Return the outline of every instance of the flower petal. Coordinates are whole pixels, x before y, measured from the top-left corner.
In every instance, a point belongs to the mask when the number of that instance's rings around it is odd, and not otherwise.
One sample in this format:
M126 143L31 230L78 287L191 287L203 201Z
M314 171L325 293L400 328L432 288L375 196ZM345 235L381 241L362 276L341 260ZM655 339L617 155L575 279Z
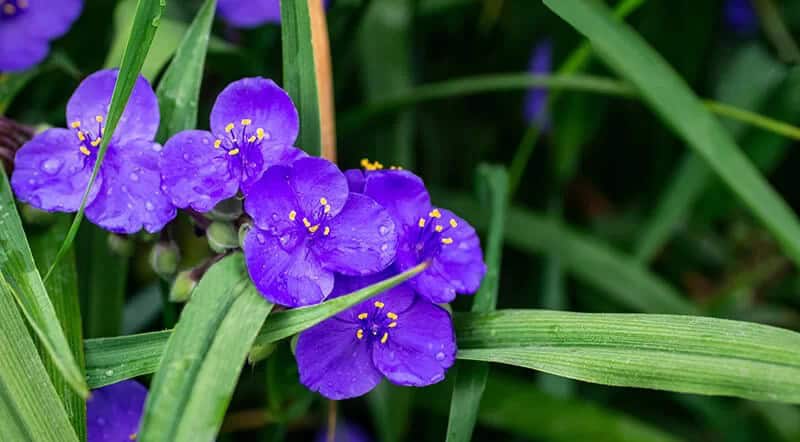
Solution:
M300 208L309 218L322 210L321 198L325 198L330 208L327 214L328 217L336 217L343 208L348 199L349 194L347 181L344 175L335 164L325 159L313 157L299 159L292 164L292 173L291 184Z
M116 442L133 440L133 435L137 434L147 394L146 388L134 380L127 380L94 390L86 405L87 421L87 442Z
M18 199L42 210L51 211L74 212L79 208L83 194L89 182L94 161L94 156L86 156L79 151L79 142L74 133L65 129L48 129L25 144L16 154L15 167L11 180L11 184ZM102 177L98 175L86 204L93 202L102 184Z
M281 19L280 5L279 0L251 0L246 2L239 0L220 0L218 3L218 11L224 20L237 27L242 28L251 28L259 26L265 23L280 23Z
M370 391L381 381L382 377L373 365L371 348L366 340L360 340L355 336L359 325L336 318L331 318L301 333L297 341L296 356L301 383L311 390L316 391L330 399L338 400L360 396Z
M96 137L99 133L96 117L102 117L104 126L118 73L118 69L109 69L96 72L84 79L75 91L67 104L67 117L69 125L79 120L81 129L90 131ZM112 143L117 144L121 141L137 139L153 140L157 131L160 119L158 103L156 96L147 80L141 74L137 80L122 116L112 138Z
M305 215L296 213L300 210L290 183L292 172L292 168L284 166L273 166L264 173L261 179L250 187L248 196L244 201L244 209L253 219L254 223L257 227L274 235L279 235L298 226L299 221ZM292 219L291 213L296 212Z
M218 96L210 115L211 131L220 138L226 135L226 125L234 124L236 133L242 129L242 120L249 120L248 127L252 128L251 135L259 128L264 130L264 144L294 145L299 129L299 119L297 111L289 95L271 80L258 77L240 79L228 85ZM240 2L248 4L252 2Z
M232 158L223 148L214 148L215 139L211 132L191 130L178 133L167 141L160 162L160 167L166 192L177 207L184 208L188 207L201 212L206 212L212 209L219 201L235 196L239 188L242 173L239 158Z
M20 33L15 31L18 27L3 27L5 24L0 25L0 72L6 72L21 71L30 68L39 63L46 57L49 51L49 43L47 39L35 37L25 38L24 44L21 44L19 39Z
M243 246L249 274L262 295L271 302L288 307L295 307L320 303L333 290L334 274L322 268L315 255L311 253L306 246L304 231L286 231L282 236L273 235L254 226L246 235Z
M304 151L289 145L272 145L266 146L262 145L259 149L249 149L243 156L244 165L241 186L242 192L247 196L252 186L262 177L264 172L270 167L277 165L282 165L291 166L297 159L309 157Z
M138 232L143 228L151 233L157 232L176 216L176 208L162 190L160 171L158 166L162 148L157 143L141 140L134 140L122 145L110 147L100 171L103 176L103 184L99 193L92 203L86 207L86 215L92 222L112 232L130 234Z
M374 304L376 300L383 302L385 311L402 312L408 309L415 300L413 289L407 284L400 284L371 299L363 302L337 315L340 319L354 322L358 321L358 315L365 312L370 315L374 314L376 308ZM393 266L388 269L371 275L361 276L347 276L339 274L336 275L334 287L329 299L346 295L389 278L399 273Z
M355 193L364 193L364 188L366 179L365 175L363 171L359 169L351 169L343 171L348 181L348 185L350 192Z
M430 197L421 178L408 171L374 171L366 174L366 181L364 189L364 193L374 199L381 205L386 208L393 217L402 225L407 226L416 225L419 217L428 213L431 208ZM398 230L403 229L399 225Z
M350 275L363 275L377 272L384 269L394 260L397 247L397 233L394 222L388 212L371 198L360 194L351 193L342 211L325 225L330 229L328 235L313 243L312 249L329 270Z
M426 386L443 380L446 370L453 365L456 353L455 337L451 318L446 311L422 298L417 297L414 303L406 310L398 313L397 326L391 330L385 343L377 341L373 342L373 361L380 372L395 384L406 386Z
M473 227L468 223L448 210L440 209L442 220L453 220L457 227L450 228L443 232L443 236L452 240L451 244L442 244L440 251L433 259L429 268L408 282L418 293L426 297L432 302L441 303L453 301L457 293L466 294L471 294L477 291L486 271L479 239ZM407 248L399 247L397 255L397 264L400 270L404 271L420 263L418 256Z
M42 39L53 39L65 34L80 15L82 10L82 0L61 0L57 1L37 0L28 0L26 11L12 20L4 21L3 27L7 26L15 30L17 44L28 45L28 38L23 39L19 37L36 37ZM19 43L24 41L24 44Z
M525 97L524 106L524 116L526 121L530 124L536 124L545 128L549 126L547 111L548 89L539 87L529 89ZM550 39L545 39L535 47L530 61L528 71L533 74L549 74L552 69L552 43Z

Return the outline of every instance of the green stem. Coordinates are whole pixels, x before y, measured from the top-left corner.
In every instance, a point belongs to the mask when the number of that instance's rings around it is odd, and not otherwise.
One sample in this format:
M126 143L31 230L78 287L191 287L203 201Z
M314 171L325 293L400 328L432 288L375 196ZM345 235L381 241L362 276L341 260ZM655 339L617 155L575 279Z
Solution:
M800 140L800 127L795 126L788 123L764 116L760 114L733 106L712 100L703 100L704 105L715 114L743 122L770 132L772 132L790 139Z

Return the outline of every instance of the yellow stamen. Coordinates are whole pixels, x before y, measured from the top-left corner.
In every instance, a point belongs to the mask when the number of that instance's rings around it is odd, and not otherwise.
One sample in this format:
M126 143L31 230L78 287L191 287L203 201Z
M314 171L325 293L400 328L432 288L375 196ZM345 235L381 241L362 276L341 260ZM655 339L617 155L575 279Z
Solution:
M241 121L241 125L243 126L247 126L253 123L251 119L242 119Z
M101 144L102 140L102 138L98 138L94 140L89 143L94 147L96 147Z
M320 200L319 199L321 205L327 205L328 203L327 199L325 197L321 197Z
M425 220L424 218L420 218L418 222L418 226L421 228L424 228L425 226Z
M385 332L380 340L381 344L385 344L387 342L388 338L388 332Z
M456 228L458 224L457 223L455 219L451 219L450 218L449 223L452 228Z
M289 213L289 218L291 221L295 221L297 213L293 210L292 209Z
M313 226L308 228L308 229L310 233L314 233L319 229L319 225L315 225Z
M265 133L263 128L258 128L256 132L257 136L257 138L259 141L263 139L265 137Z
M256 141L256 136L254 135L250 137L249 137L247 141L250 143L252 143Z
M311 224L308 219L304 217L302 220L303 223L306 228L310 228L311 226Z
M324 229L323 234L324 236L328 236L330 233L330 227L326 226Z
M324 213L329 213L331 210L331 206L329 205L325 205L324 209Z
M430 217L435 218L441 218L441 214L439 210L437 209L433 209L429 214Z
M443 226L441 225L436 225L435 227L435 231L438 232L442 232L443 230Z
M397 326L397 322L392 322L387 326L390 328L395 328Z
M78 139L82 142L85 141L86 138L84 133L82 131L78 131L77 134Z
M12 4L9 3L4 5L3 8L4 13L8 15L13 15L16 11L16 7Z
M375 307L380 308L382 308L386 305L383 302L379 301L375 301L374 304Z
M81 122L79 121L75 121L71 123L71 127L75 129L80 128L81 124Z
M388 312L387 315L388 318L392 320L396 320L398 319L398 315L396 313L392 312Z
M26 9L28 6L28 0L18 0L17 3L18 7L22 9Z
M238 154L239 154L240 150L237 148L236 148L229 151L228 150L228 154L231 156L234 156Z
M136 433L134 433L130 435L129 438L132 441L137 440L138 436L138 434Z
M226 125L225 130L225 131L229 133L232 132L235 127L234 123L230 123Z
M368 317L368 313L364 312L365 313L361 313L357 316L359 320L363 320L367 318Z
M442 238L441 242L444 244L451 244L453 243L453 239L449 237L445 237L447 238Z
M104 121L104 117L100 115L98 115L95 117L95 121L99 123L102 123Z
M215 139L214 146L216 148L220 148L222 143L222 140L217 139L216 141Z
M358 329L356 335L359 340L363 339L364 335L364 331L362 329Z
M88 156L92 153L84 146L80 146L79 150L80 150L81 153L87 156Z

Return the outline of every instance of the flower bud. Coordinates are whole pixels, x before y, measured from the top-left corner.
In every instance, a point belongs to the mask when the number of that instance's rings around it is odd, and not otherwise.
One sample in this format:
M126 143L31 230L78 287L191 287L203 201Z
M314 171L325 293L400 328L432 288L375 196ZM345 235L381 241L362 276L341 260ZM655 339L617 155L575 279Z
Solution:
M245 222L240 225L238 233L239 246L243 248L244 241L247 234L253 226L251 222Z
M154 272L162 278L167 279L171 278L176 273L180 259L180 252L176 244L171 241L162 241L155 244L151 249L149 258L151 266Z
M187 270L178 273L173 284L169 294L169 301L179 303L187 302L191 296L192 293L198 282L194 275L192 270Z
M239 240L238 233L232 224L219 221L213 221L206 230L206 234L210 248L217 253L224 253L228 250L238 248L239 246Z
M239 199L234 197L220 202L209 212L205 215L213 221L232 221L237 219L243 214L243 208L242 201Z
M120 256L132 256L135 246L133 241L129 236L121 235L110 233L107 238L108 245L112 252Z
M259 343L257 339L248 355L248 360L249 364L254 365L259 362L265 360L271 356L277 347L277 343L274 342L270 343Z

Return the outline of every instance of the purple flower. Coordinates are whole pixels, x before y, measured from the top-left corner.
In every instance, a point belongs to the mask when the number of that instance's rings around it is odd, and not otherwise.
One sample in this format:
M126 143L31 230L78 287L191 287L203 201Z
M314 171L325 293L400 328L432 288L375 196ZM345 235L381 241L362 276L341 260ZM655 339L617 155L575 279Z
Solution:
M757 31L759 22L750 0L726 0L724 12L726 22L733 31L740 35L751 35Z
M135 440L138 430L147 394L147 389L137 382L132 380L127 380L91 391L92 395L87 402L87 442L118 442Z
M347 421L341 422L341 421L337 423L335 430L334 442L371 442L372 440L364 430L362 427ZM314 440L316 442L328 442L328 430L327 425L318 432Z
M254 226L246 235L243 246L250 275L261 293L270 301L281 305L293 307L319 303L332 292L335 272L350 275L362 275L381 271L391 263L396 254L397 236L395 224L388 212L371 198L363 195L349 192L346 176L332 163L320 158L303 158L294 162L292 166L271 166L252 187L244 205L245 211L253 218Z
M526 95L524 103L524 117L529 124L535 124L545 127L548 125L548 117L546 108L548 99L548 88L536 87L530 89ZM552 69L552 43L549 39L545 39L534 48L530 61L528 69L529 73L542 75L551 73Z
M251 28L259 26L266 23L280 23L281 19L280 0L219 0L218 5L218 12L225 20L236 27L245 28ZM328 6L329 0L324 0L323 4L324 8Z
M479 239L473 227L464 220L447 210L433 207L423 181L417 176L409 172L400 170L379 170L383 166L366 163L368 169L379 169L363 173L356 171L347 171L351 191L356 192L360 190L386 208L394 219L399 234L395 267L397 272L403 272L425 261L430 261L430 267L408 282L417 293L436 303L446 303L454 300L457 293L470 294L477 290L486 271Z
M240 189L247 196L253 183L257 181L268 167L275 164L287 164L307 155L292 146L298 134L299 124L297 111L288 94L270 80L261 78L246 78L230 84L219 94L210 115L211 132L192 130L180 132L167 141L161 161L162 174L167 193L175 205L180 208L190 207L201 212L209 211L220 201L235 196Z
M75 20L80 14L83 6L81 0L61 0L57 1L37 0L0 0L0 72L24 70L35 65L45 58L49 50L50 41L61 36L67 32Z
M158 164L162 147L153 141L159 122L159 110L156 97L147 80L140 76L135 85L128 103L110 142L105 158L87 201L86 217L94 223L112 232L131 234L144 228L150 232L157 232L176 215L176 210L162 191ZM92 74L80 84L67 104L67 120L71 129L49 129L33 138L18 151L11 181L14 191L20 200L46 211L74 212L78 210L82 196L88 184L103 134L104 124L118 70L104 70Z
M393 383L404 386L426 386L443 380L447 369L455 362L456 346L452 322L449 314L442 308L415 294L409 285L404 284L329 319L301 333L297 342L296 355L301 382L310 389L335 400L360 396L374 388L384 377ZM348 293L391 276L391 271L364 277L348 277L337 275L333 297Z

